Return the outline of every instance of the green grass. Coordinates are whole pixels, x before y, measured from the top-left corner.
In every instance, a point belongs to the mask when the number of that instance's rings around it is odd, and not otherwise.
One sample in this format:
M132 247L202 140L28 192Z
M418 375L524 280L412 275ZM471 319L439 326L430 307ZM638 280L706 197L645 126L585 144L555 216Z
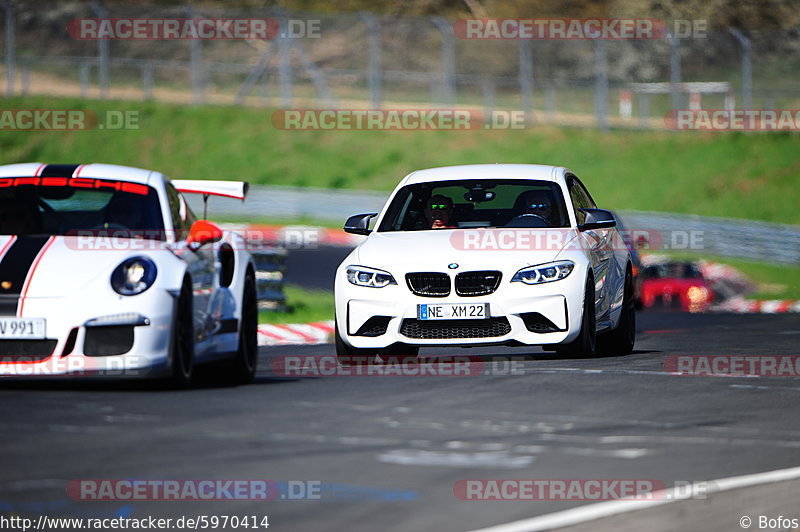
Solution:
M305 323L334 319L334 299L332 291L303 288L295 285L287 284L284 288L287 310L282 312L261 310L259 314L259 323Z
M800 224L800 148L798 135L782 133L761 134L613 131L606 133L592 129L537 126L524 130L494 131L281 131L272 126L267 109L218 106L181 106L148 102L92 101L33 97L5 99L4 109L51 108L105 110L139 110L139 130L48 132L0 131L0 163L27 161L68 162L100 161L158 169L175 178L243 179L257 183L389 191L407 172L425 167L484 162L531 162L566 165L582 177L600 205L612 208L666 211Z
M664 252L658 251L658 255L664 254L677 259L697 260L701 259L729 265L737 269L749 279L756 287L756 291L745 296L754 299L800 299L800 266L774 264L724 257L718 257L698 254L677 252Z

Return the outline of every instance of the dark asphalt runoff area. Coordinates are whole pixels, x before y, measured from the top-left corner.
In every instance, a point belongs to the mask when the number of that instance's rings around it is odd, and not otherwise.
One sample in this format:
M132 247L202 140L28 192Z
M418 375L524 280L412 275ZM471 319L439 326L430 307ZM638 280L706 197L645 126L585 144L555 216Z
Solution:
M559 359L536 348L422 349L425 361L441 355L478 356L469 365L477 374L454 376L326 376L311 378L285 378L272 371L284 357L334 355L333 345L262 348L256 383L238 388L197 387L186 391L158 391L127 384L1 382L0 387L0 479L0 511L4 516L147 517L169 518L227 516L267 518L272 531L465 531L585 505L586 501L466 501L456 497L458 482L470 479L652 479L670 487L676 482L708 480L797 466L800 461L800 379L791 377L694 377L669 375L664 365L673 355L798 355L800 322L792 315L696 315L646 312L638 315L639 337L634 354L590 359ZM86 502L68 488L81 479L196 480L274 479L274 500L170 501L123 500ZM758 501L744 496L734 508L702 523L703 530L740 530L739 517ZM694 530L691 512L673 512L668 530ZM787 517L797 513L797 495L792 505L775 510ZM595 530L625 529L612 518ZM702 513L709 500L682 502Z
M333 290L334 285L335 271L344 258L351 252L353 248L337 246L321 246L314 248L302 249L292 249L288 250L285 264L286 268L285 283L316 289Z

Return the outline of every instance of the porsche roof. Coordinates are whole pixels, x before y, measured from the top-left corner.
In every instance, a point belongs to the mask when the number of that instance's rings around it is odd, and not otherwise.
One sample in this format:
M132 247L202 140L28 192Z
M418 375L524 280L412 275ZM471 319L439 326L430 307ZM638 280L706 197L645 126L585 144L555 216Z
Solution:
M49 164L37 162L4 165L0 166L0 177L31 177L40 176L45 177L49 176L56 177L83 177L103 179L110 179L152 185L156 180L163 179L163 175L155 171L119 165L94 163L81 165L69 164Z
M434 181L472 179L530 179L548 181L556 181L564 168L556 166L532 164L475 164L471 165L450 166L420 170L411 173L404 179L401 185L413 184Z

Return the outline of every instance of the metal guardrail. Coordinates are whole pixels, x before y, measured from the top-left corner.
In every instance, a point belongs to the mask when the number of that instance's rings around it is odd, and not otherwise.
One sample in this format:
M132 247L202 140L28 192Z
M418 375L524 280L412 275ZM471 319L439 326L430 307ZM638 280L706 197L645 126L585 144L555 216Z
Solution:
M245 221L249 218L265 217L286 219L305 218L324 221L344 222L348 215L364 212L379 212L390 194L381 192L305 187L255 185L250 187L246 202L242 204L226 198L209 198L208 212L218 216L236 218ZM187 200L195 212L202 212L202 198L189 196Z
M796 226L748 220L669 213L633 211L620 211L628 229L652 229L664 235L679 234L694 234L698 236L697 249L686 249L704 254L774 263L800 265L800 227Z
M748 220L671 213L630 211L619 211L628 231L648 230L660 233L665 244L672 249L682 249L703 254L746 259L774 263L800 265L800 227L796 226ZM282 186L253 186L244 205L214 197L210 201L209 212L228 217L235 217L243 221L264 216L290 219L304 217L317 220L341 223L349 216L356 213L379 212L390 193L362 191ZM196 211L203 207L198 198L189 199ZM685 240L690 237L695 239L696 246L690 247ZM680 235L680 245L676 246L672 235Z

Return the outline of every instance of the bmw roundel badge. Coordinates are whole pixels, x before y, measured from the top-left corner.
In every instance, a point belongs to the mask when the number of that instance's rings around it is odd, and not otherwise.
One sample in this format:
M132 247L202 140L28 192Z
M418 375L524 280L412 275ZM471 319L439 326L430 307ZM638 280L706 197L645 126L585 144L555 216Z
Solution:
M448 266L449 269L456 269L460 266L456 263L450 263Z

